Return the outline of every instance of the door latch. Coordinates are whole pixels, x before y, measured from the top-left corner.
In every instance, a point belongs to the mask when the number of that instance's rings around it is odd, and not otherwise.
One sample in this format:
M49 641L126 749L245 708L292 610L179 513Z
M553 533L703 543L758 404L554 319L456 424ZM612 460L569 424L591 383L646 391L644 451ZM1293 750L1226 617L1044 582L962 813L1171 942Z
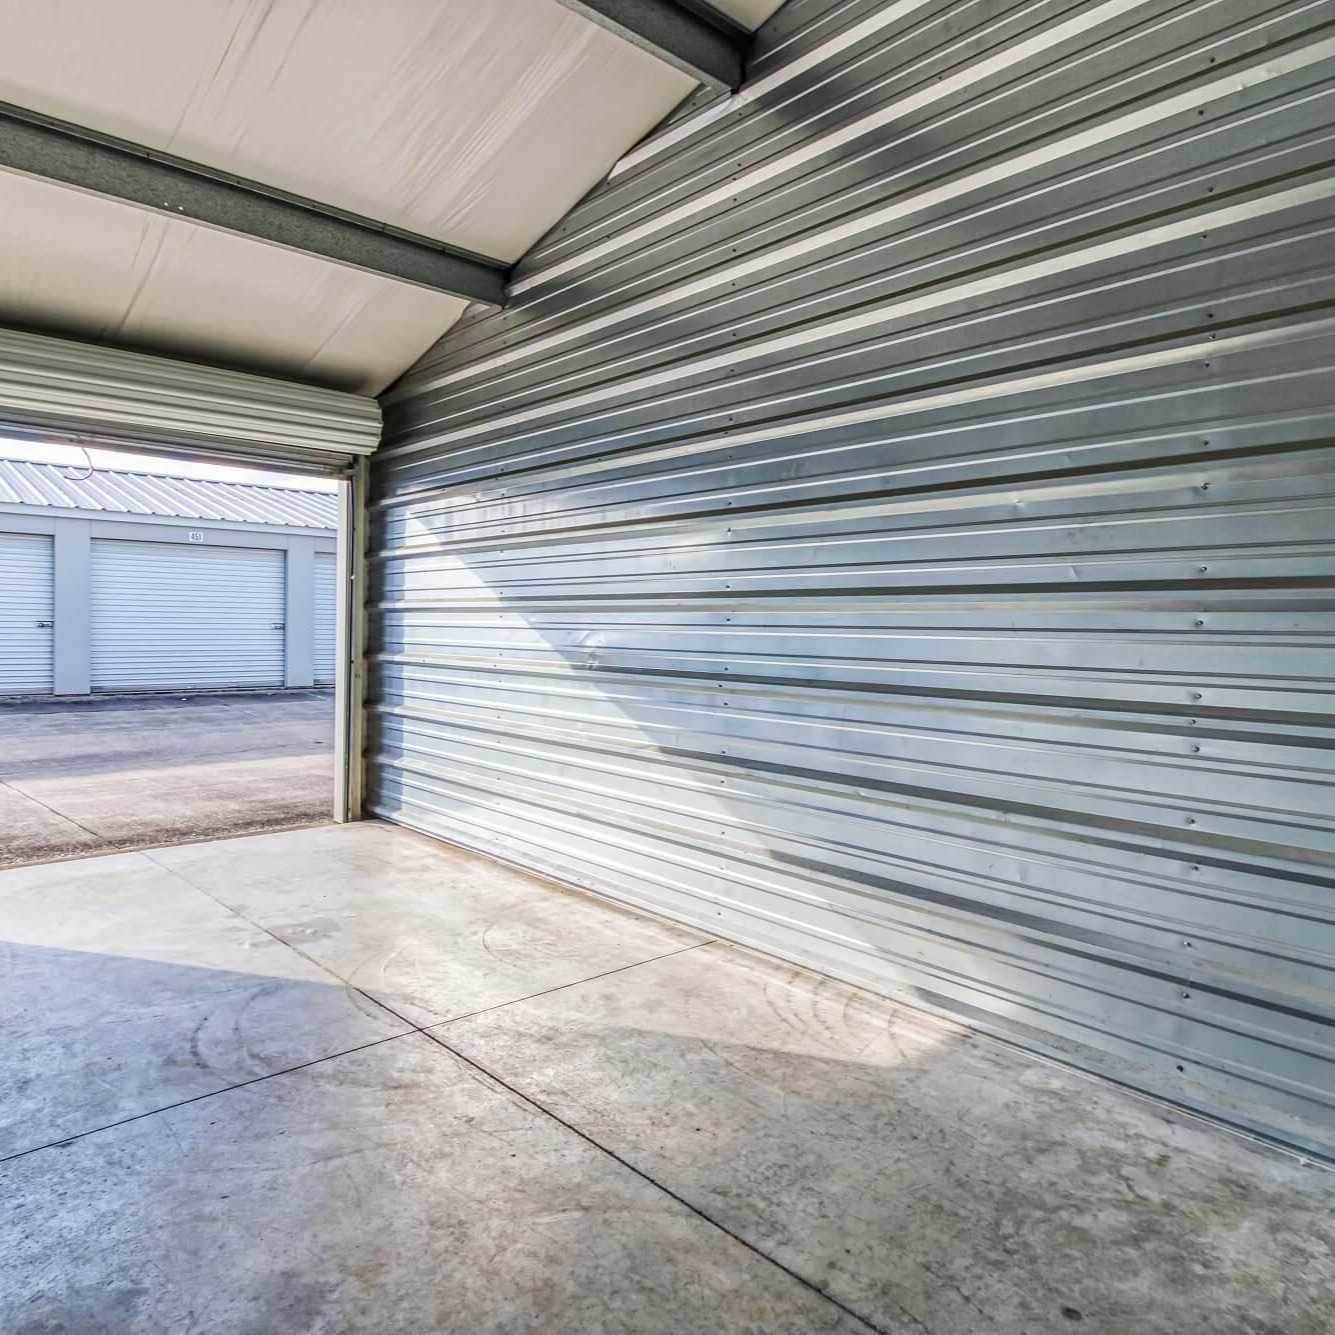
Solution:
M55 623L51 620L37 620L35 623L36 627L41 628L52 628Z
M279 622L273 622L270 627L272 629L277 629L281 630L285 629L285 623Z

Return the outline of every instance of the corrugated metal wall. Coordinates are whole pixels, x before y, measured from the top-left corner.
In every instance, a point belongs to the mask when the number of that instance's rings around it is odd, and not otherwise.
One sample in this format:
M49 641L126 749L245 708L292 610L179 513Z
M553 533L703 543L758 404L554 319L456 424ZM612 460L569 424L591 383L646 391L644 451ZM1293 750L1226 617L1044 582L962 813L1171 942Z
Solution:
M461 325L386 399L387 445L375 458L371 810L947 1011L1038 1049L1327 1154L1335 1141L1335 844L1332 813L1335 331L1335 3L1261 0L792 0L765 29L743 98L683 120L635 154L524 261L509 310Z

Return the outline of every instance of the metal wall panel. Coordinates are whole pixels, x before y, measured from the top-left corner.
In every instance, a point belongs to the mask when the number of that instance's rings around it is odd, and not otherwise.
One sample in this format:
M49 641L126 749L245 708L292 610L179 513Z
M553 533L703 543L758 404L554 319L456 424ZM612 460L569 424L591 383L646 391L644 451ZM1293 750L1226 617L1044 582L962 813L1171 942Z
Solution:
M1335 269L1335 4L1330 0L792 0L762 33L753 83L733 102L692 113L639 149L520 264L511 308L453 330L386 399L387 443L373 460L372 685L368 772L372 811L941 1010L1033 1048L1318 1153L1335 1154L1335 597Z
M54 657L54 563L53 540L50 536L0 532L0 695L47 694L53 691Z
M92 687L94 691L137 691L282 686L284 680L285 556L283 550L101 539L92 540Z
M335 553L318 553L314 555L313 580L314 594L313 641L314 680L317 685L333 685L336 673L337 565Z

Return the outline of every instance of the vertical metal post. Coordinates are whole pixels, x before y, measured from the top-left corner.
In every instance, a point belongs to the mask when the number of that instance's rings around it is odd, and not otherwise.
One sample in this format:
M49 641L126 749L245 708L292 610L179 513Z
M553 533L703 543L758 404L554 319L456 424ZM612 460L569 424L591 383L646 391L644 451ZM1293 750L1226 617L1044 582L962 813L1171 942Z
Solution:
M62 696L85 695L91 693L91 524L87 520L61 518L56 520L53 539L53 693Z
M336 565L338 594L336 616L337 659L335 689L335 821L346 822L362 819L364 756L366 582L365 577L366 507L369 466L365 458L357 459L350 477L340 483Z
M290 537L286 543L285 662L285 686L290 688L311 687L314 683L314 538Z

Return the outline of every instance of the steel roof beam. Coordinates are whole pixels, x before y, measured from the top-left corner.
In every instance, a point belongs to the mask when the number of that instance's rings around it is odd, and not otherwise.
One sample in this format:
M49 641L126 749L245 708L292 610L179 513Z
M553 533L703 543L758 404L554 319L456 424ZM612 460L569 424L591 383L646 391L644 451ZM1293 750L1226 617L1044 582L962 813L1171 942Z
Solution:
M689 7L674 0L558 0L562 4L717 91L731 91L740 87L743 78L745 49L749 39L720 17L715 23L703 16L704 6L693 4Z
M50 181L431 290L496 306L503 305L509 265L243 178L18 108L0 104L0 169Z

